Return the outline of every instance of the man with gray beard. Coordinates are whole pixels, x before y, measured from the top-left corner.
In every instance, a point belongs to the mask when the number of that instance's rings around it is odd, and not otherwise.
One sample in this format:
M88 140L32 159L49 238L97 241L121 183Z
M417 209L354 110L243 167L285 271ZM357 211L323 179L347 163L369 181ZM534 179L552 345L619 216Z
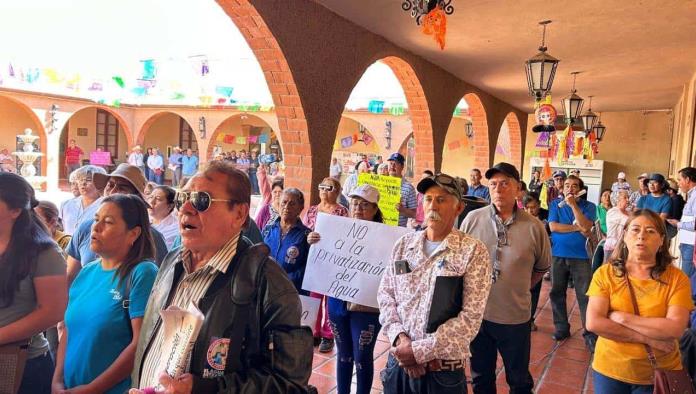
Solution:
M395 245L390 263L382 278L378 293L380 321L392 347L386 368L380 373L385 394L459 393L466 392L465 361L469 355L470 343L478 331L490 288L491 269L488 253L483 243L452 227L463 208L459 183L450 175L439 174L422 178L416 189L423 194L426 230L404 235Z
M542 222L521 209L517 209L516 197L520 187L519 171L512 165L504 162L497 164L486 172L492 205L470 212L459 229L484 243L488 250L493 271L491 290L483 317L481 328L471 344L471 369L474 393L496 393L496 370L497 352L501 354L505 368L505 375L511 393L531 393L534 385L529 369L531 334L531 321L530 316L531 294L530 289L541 280L544 273L549 269L551 260L549 239Z

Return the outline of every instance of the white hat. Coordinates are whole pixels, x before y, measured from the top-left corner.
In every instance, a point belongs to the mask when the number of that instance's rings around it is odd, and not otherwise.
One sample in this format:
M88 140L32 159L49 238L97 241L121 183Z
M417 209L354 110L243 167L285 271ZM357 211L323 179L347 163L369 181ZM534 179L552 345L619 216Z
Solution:
M626 175L625 172L619 172L617 176L617 179L620 179L625 180L626 179Z
M379 191L373 186L368 184L364 184L355 188L349 195L349 197L359 197L371 203L375 203L375 204L379 202L380 196Z

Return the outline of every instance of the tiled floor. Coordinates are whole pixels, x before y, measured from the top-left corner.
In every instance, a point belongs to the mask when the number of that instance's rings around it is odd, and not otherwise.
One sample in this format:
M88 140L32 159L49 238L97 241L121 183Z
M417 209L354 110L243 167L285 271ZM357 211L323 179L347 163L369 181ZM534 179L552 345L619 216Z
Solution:
M551 337L553 326L551 306L548 297L550 282L544 281L536 321L539 330L532 333L532 342L530 370L535 382L535 392L542 394L560 394L573 393L592 394L593 392L589 367L591 355L584 345L581 333L581 325L574 290L568 289L568 305L572 305L571 314L571 323L572 337L557 344ZM316 386L320 394L336 392L335 370L336 366L335 350L328 354L319 353L315 348L313 363L313 372L309 383ZM379 373L385 366L389 348L386 338L380 335L374 354L375 358L375 376L373 380L373 393L381 393L381 383L379 379ZM502 365L499 358L497 393L506 394L508 390ZM466 375L470 378L468 370Z

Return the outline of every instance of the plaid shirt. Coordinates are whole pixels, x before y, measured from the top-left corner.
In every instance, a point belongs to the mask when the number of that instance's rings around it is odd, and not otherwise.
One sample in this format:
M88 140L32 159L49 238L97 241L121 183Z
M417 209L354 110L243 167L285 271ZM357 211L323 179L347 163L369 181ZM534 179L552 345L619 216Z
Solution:
M429 257L425 255L425 231L411 233L404 236L397 242L392 253L391 263L383 275L378 293L378 301L380 309L380 322L392 345L400 333L405 333L410 337L415 358L419 365L434 359L449 360L465 360L470 356L469 345L478 332L491 286L491 266L488 253L484 244L458 230L453 230ZM434 333L426 333L426 327L437 276L461 276L464 280L462 311L457 316L440 325ZM410 273L395 275L394 261L407 260L411 269Z

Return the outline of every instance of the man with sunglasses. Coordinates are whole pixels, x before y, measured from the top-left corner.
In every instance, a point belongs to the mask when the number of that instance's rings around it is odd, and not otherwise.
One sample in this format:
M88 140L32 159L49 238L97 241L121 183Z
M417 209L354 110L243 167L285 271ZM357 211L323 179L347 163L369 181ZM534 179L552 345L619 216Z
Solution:
M142 389L130 392L149 392L144 390L162 384L165 393L262 393L266 392L287 393L305 392L311 371L312 349L312 335L309 327L300 327L301 305L296 289L281 267L269 257L269 248L263 244L253 245L240 234L248 218L251 188L248 176L225 161L211 161L207 168L192 177L176 197L183 245L168 255L160 268L143 321L134 363L132 378L133 385ZM185 308L193 302L206 317L197 338L183 375L170 377L157 368L169 355L167 350L162 348L164 337L159 310L174 306Z
M143 190L147 182L140 168L123 162L110 174L95 172L92 176L92 181L97 190L103 190L103 196L106 197L115 194L132 194L140 196L145 202ZM95 221L93 217L84 217L74 233L66 251L68 255L67 262L67 272L69 284L75 278L83 266L99 257L90 249L91 237L91 228ZM159 265L167 254L167 246L161 233L152 227L151 232L156 248L156 263ZM96 212L101 205L102 198L93 203Z
M463 208L459 183L449 175L439 174L423 178L416 189L423 194L426 230L410 233L399 239L393 249L391 260L384 273L378 291L381 325L392 346L386 368L381 374L385 394L445 393L466 392L465 361L470 355L469 347L479 328L491 284L491 267L485 244L452 227Z
M485 172L492 204L469 213L462 223L461 230L483 242L488 250L493 271L492 286L483 317L481 328L471 344L471 369L474 393L496 393L496 369L497 353L501 355L505 368L505 377L512 393L531 393L534 385L529 369L531 338L530 289L541 280L551 263L551 248L549 239L543 224L525 211L517 208L516 197L520 187L519 171L511 164L502 161Z

